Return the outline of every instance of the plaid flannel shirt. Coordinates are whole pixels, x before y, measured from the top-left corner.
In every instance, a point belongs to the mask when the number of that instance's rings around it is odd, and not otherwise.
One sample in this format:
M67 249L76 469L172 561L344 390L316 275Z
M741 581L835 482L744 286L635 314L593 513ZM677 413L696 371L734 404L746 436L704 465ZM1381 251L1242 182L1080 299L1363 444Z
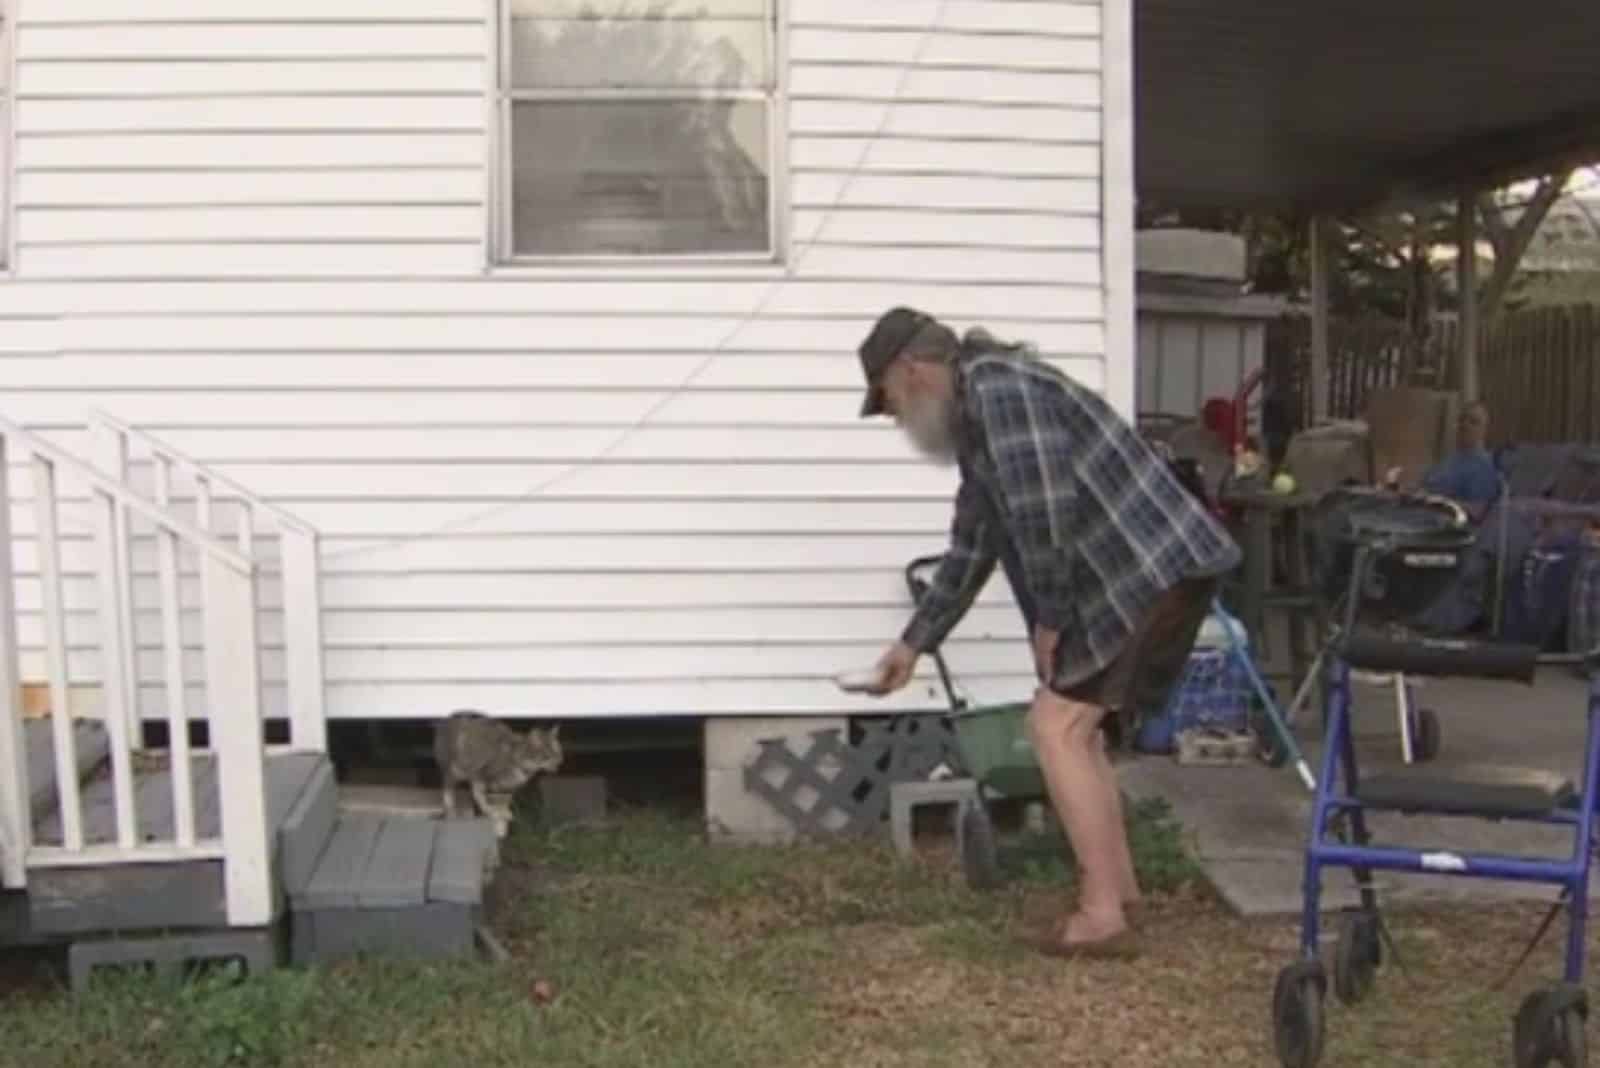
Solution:
M1232 539L1177 480L1163 459L1099 396L1032 356L1006 351L964 355L956 367L962 476L948 550L902 637L910 646L924 652L936 647L960 620L992 572L1007 538L1016 554L1038 624L1059 632L1055 682L1069 686L1098 672L1114 660L1147 609L1166 590L1184 578L1216 576L1235 568L1242 556Z

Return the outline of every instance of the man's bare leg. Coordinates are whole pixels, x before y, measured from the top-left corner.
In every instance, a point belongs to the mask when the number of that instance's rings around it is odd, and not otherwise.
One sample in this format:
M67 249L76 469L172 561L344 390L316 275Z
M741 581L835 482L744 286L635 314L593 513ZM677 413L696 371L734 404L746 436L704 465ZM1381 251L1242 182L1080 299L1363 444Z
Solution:
M1094 756L1114 807L1117 826L1125 830L1116 836L1118 848L1118 882L1123 906L1136 906L1142 903L1142 896L1125 831L1126 822L1119 782L1106 751L1104 733L1095 730Z
M1063 698L1041 686L1028 715L1030 732L1050 796L1079 863L1081 888L1078 911L1068 918L1060 935L1068 944L1100 941L1120 934L1128 927L1122 906L1126 889L1123 871L1128 852L1115 783L1099 739L1098 725L1104 709Z

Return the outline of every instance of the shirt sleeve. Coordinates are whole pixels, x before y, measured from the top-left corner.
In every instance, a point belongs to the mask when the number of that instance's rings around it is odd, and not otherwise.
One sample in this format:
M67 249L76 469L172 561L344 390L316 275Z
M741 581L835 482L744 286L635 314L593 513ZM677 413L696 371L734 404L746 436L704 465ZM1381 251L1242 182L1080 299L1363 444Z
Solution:
M998 478L1008 523L1034 603L1036 625L1059 632L1071 600L1069 533L1076 504L1076 482L1071 451L1072 436L1056 411L1042 409L1027 392L1004 380L985 384L976 392L979 413Z
M982 490L964 479L957 495L949 547L933 576L902 636L902 641L919 652L925 653L938 646L964 615L993 571L996 562L986 515L976 495Z

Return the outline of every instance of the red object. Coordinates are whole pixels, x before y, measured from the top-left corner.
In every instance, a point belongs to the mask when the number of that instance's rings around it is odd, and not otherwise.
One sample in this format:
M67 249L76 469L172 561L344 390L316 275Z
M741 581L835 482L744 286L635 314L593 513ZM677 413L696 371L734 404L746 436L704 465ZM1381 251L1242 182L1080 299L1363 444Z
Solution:
M1219 397L1213 397L1205 402L1202 409L1202 422L1206 429L1215 435L1231 455L1237 445L1242 443L1243 435L1234 401Z

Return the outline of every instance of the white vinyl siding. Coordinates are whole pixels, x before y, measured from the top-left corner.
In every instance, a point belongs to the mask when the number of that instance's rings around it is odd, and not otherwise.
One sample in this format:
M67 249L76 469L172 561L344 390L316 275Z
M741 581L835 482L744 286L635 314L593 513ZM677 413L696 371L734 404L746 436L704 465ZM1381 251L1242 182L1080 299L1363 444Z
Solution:
M1052 360L1096 389L1108 384L1101 206L1100 5L1062 0L948 0L905 0L786 0L782 264L554 266L490 273L494 15L485 0L24 0L18 19L15 276L0 287L0 411L81 449L86 409L97 406L162 436L322 528L330 714L341 717L431 716L469 705L503 715L713 714L938 707L934 674L891 702L845 698L828 681L837 670L869 663L905 621L904 562L944 546L954 478L916 459L893 428L856 419L861 387L855 347L879 311L901 302L1038 343ZM977 697L1012 698L1030 693L1028 653L1000 575L946 648L951 668ZM66 511L75 682L97 670L88 531ZM27 675L43 678L27 498L15 507ZM144 552L141 599L154 606L153 553ZM265 634L282 634L269 574ZM282 654L265 663L272 706Z
M14 71L12 6L17 0L0 0L0 270L10 264L12 241L12 218L13 96Z

